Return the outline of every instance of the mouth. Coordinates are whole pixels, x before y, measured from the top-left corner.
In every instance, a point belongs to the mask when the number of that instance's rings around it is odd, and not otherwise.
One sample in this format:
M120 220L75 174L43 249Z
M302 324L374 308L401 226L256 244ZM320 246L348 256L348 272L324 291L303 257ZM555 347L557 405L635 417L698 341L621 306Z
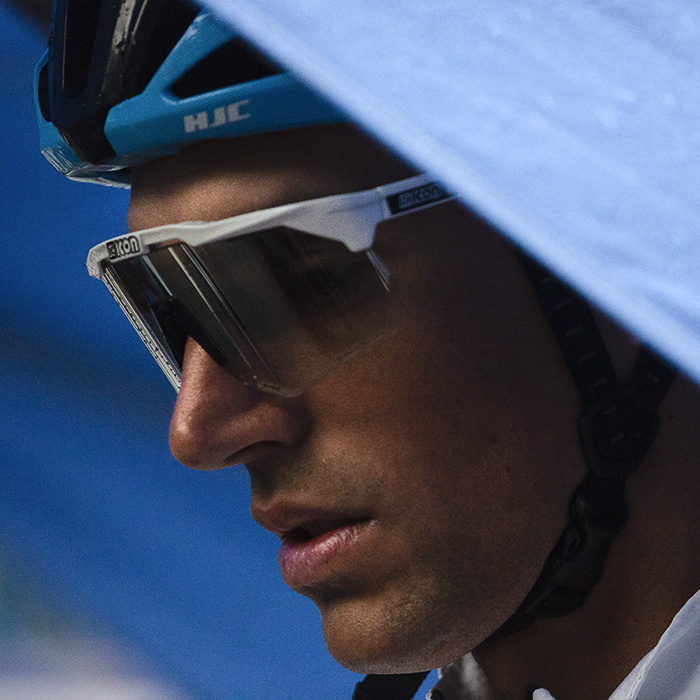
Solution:
M371 518L346 518L342 519L332 519L312 520L288 531L283 536L278 558L281 574L287 585L296 590L312 587L340 573L351 573L356 566L353 559L374 530Z
M280 537L283 543L292 546L296 546L305 544L336 530L362 522L367 519L345 518L347 519L325 519L313 520L284 533Z

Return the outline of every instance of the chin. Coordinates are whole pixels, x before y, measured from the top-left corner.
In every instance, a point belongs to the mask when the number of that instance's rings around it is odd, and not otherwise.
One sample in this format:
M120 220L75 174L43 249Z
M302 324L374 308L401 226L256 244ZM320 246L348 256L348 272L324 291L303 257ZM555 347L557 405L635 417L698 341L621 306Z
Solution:
M461 635L449 634L436 635L436 627L420 615L418 619L407 614L406 609L392 615L387 611L371 611L346 603L328 608L320 606L325 641L330 653L339 664L354 672L368 674L385 674L408 673L430 670L449 663L470 651L469 645Z
M421 663L384 649L370 648L365 644L359 646L344 644L340 646L327 641L328 650L335 660L346 669L360 674L380 674L384 675L417 672L431 669L435 667L430 664Z

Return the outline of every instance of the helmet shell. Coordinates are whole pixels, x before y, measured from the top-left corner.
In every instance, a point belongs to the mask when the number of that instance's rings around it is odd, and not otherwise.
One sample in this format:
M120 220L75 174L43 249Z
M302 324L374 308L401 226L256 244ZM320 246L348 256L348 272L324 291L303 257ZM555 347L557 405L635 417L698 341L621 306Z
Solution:
M346 121L347 116L289 73L279 69L264 76L184 96L174 88L182 78L223 47L242 41L229 26L208 9L199 12L140 92L129 97L128 86L118 86L122 93L112 97L113 105L101 106L106 90L94 84L103 77L91 75L100 58L108 71L110 58L98 42L108 43L107 52L116 53L113 27L95 37L91 74L81 93L68 89L62 80L71 47L65 37L62 46L55 39L58 14L66 3L59 0L54 10L53 28L49 48L36 66L34 78L36 108L42 154L68 178L129 187L128 167L162 156L177 153L189 144L202 139L242 136L313 125ZM92 136L106 140L102 155L95 158L80 146L81 133L75 124L87 122ZM137 58L126 56L121 51L119 72L124 73ZM95 135L95 129L101 129L103 134Z

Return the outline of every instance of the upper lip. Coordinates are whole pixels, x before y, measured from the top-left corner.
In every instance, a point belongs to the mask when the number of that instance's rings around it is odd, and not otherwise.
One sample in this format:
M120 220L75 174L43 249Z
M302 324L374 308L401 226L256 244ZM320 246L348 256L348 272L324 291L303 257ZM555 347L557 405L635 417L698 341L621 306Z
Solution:
M264 528L283 539L294 532L305 531L312 537L317 537L326 532L336 529L344 524L353 523L369 519L366 514L355 513L345 510L311 507L281 503L265 508L256 508L254 504L251 508L254 520Z

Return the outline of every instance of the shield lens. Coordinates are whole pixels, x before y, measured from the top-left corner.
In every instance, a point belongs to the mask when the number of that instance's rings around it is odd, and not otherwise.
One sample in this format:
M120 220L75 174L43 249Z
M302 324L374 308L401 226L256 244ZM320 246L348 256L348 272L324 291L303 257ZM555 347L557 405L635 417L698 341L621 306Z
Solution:
M192 337L220 364L230 369L241 381L265 390L288 395L301 392L350 357L389 333L389 273L371 251L351 252L342 244L283 226L257 233L208 243L192 248L180 242L164 245L141 256L107 264L104 279L118 288L112 290L134 323L163 368L159 352L181 373L185 338Z

